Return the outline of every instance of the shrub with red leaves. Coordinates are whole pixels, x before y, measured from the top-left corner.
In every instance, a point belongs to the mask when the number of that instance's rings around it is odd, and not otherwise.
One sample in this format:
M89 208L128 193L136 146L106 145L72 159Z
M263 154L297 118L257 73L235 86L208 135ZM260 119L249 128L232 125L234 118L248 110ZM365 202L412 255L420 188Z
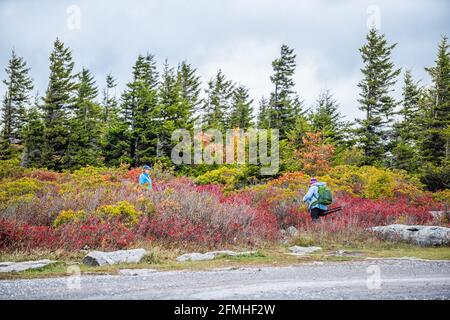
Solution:
M128 170L124 176L124 178L132 182L133 182L137 183L139 176L142 172L142 168L135 168Z
M48 249L53 250L57 249L78 250L86 247L100 249L119 249L126 248L134 242L135 238L135 234L118 220L102 221L95 217L93 217L82 223L69 223L60 228L54 228L46 226L36 226L24 224L19 224L14 221L5 219L0 219L0 250L7 251L12 251L16 250L25 251L29 251L33 249Z
M41 181L55 181L62 176L62 174L52 171L39 169L35 169L28 175L32 178L34 178Z
M185 186L175 191L174 186L162 192L156 192L149 195L155 206L156 212L152 215L141 220L138 233L143 236L168 242L173 242L181 244L199 244L211 247L227 243L254 243L258 241L274 239L277 231L276 219L268 212L259 208L253 208L240 199L228 199L224 201L223 194L218 193L217 188L211 188L211 193L204 188Z

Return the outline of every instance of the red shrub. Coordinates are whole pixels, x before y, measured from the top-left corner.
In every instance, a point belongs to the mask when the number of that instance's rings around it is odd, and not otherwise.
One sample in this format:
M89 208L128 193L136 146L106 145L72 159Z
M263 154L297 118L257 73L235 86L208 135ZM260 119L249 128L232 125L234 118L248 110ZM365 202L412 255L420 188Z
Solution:
M32 178L34 178L41 181L54 181L58 180L59 177L60 179L61 174L57 173L57 172L39 169L36 169L32 171L29 176Z
M87 221L76 223L72 223L65 225L58 229L59 241L58 245L60 248L71 249L80 249L86 246L90 248L117 249L126 248L134 242L135 238L134 232L128 228L118 219L114 219L103 221L96 217L90 217Z
M125 173L124 178L132 182L136 183L138 180L139 176L142 172L142 168L134 168L129 170Z
M133 243L135 239L134 233L117 220L101 221L97 218L93 217L82 223L73 223L67 224L59 228L55 228L44 226L35 226L24 224L19 224L11 220L0 219L0 250L11 251L15 250L28 251L32 249L57 249L78 250L87 246L92 249L119 249L127 247Z

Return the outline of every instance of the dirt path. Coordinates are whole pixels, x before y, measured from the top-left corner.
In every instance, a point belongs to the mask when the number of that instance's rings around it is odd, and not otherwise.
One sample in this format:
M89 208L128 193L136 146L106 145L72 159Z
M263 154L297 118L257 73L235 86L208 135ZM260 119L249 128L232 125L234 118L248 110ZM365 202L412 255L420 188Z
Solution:
M91 276L93 275L84 275L79 278L61 278L22 280L0 280L0 299L450 299L450 261L392 260L368 260L359 262L321 263L304 264L277 268L268 267L262 268L220 269L208 271L181 271L159 272L142 270L131 272L136 274Z

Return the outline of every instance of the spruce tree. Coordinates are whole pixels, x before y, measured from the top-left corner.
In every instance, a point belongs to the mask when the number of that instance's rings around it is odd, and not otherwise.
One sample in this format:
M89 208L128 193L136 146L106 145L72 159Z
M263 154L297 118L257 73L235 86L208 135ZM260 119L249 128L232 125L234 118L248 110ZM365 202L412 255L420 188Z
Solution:
M271 94L270 105L270 127L280 129L280 138L285 138L287 133L294 128L296 119L300 112L301 105L295 93L294 89L295 83L293 79L296 66L294 50L283 44L280 51L280 57L272 62L273 74L270 78L274 86L274 90Z
M424 106L424 115L426 115L426 120L424 124L424 135L421 145L422 152L425 160L437 165L439 165L449 160L450 146L449 136L444 133L449 130L450 124L450 57L449 46L447 42L447 37L443 37L439 45L437 57L435 62L435 66L425 69L430 74L432 81L432 85L428 93L429 97L429 101Z
M107 130L105 134L102 151L103 158L106 165L111 166L118 166L122 164L128 163L128 164L132 163L132 159L130 155L131 145L132 140L131 132L127 123L122 119L120 118L112 124Z
M67 153L64 159L64 166L69 169L77 168L88 165L97 166L101 164L101 138L103 129L102 112L101 106L95 102L98 92L94 79L89 70L83 68L79 76L79 83L77 84L76 99L72 109L73 115L69 122L70 124L70 139Z
M262 97L259 103L259 107L257 119L257 127L261 129L269 129L270 127L270 107L269 102L266 98Z
M65 47L64 43L56 38L53 51L50 57L50 75L47 90L41 106L44 119L44 128L42 156L42 164L50 169L59 170L63 169L64 165L63 161L66 154L69 143L69 116L75 100L75 95L76 83L74 80L73 68L74 64L71 51Z
M120 134L124 137L128 136L130 140L125 144L129 146L129 152L117 151L116 154L120 154L122 158L131 158L131 166L137 166L147 162L157 154L157 141L161 117L158 118L157 89L158 81L158 75L153 55L148 54L145 56L139 55L133 69L133 81L127 84L127 90L122 94L121 117L128 127L129 133L119 130Z
M131 133L128 125L124 117L120 113L120 106L115 94L116 81L112 75L108 74L106 78L106 87L103 91L103 108L102 117L105 125L102 142L102 154L104 161L104 163L110 166L118 166L123 163L131 163L130 153Z
M358 124L359 142L364 153L365 157L365 164L371 165L380 164L386 157L388 149L389 135L389 125L393 115L396 104L394 99L390 94L401 69L395 69L391 59L391 53L397 44L389 45L383 34L379 34L375 28L372 28L366 37L367 43L360 48L360 50L364 66L361 70L363 74L363 78L358 85L360 89L359 109L365 113L365 118L357 120Z
M418 82L414 81L410 70L406 70L404 77L404 82L402 90L402 98L400 110L397 112L400 117L398 122L394 124L394 138L392 152L392 167L399 169L403 169L409 171L416 171L420 163L419 154L417 146L418 139L420 132L421 122L420 113L419 115L422 93L422 88L420 87Z
M316 101L315 109L311 116L311 124L314 132L321 132L328 143L331 143L339 148L343 146L345 141L345 133L348 129L349 124L342 120L343 117L338 110L339 105L329 90L328 90L321 93Z
M47 165L43 163L42 152L44 144L44 124L43 117L40 111L39 104L37 95L36 97L34 106L27 111L25 124L22 131L23 137L24 146L24 150L22 160L22 165L26 167L44 167Z
M172 144L171 139L172 132L177 129L190 129L191 124L190 119L192 112L193 105L191 104L193 100L192 92L189 84L184 81L178 81L179 77L175 73L166 60L162 72L159 90L159 114L162 119L160 126L158 143L160 155L169 156L171 151ZM183 93L182 90L182 86L184 86Z
M29 70L23 58L17 56L13 50L11 57L5 70L7 77L3 82L6 86L6 90L1 109L2 116L1 121L0 150L0 159L8 159L14 157L18 152L17 146L22 144L22 137L21 133L26 119L26 111L30 98L30 92L33 88L32 80L29 76Z
M248 89L241 85L236 88L233 93L232 100L232 107L228 124L228 128L238 128L245 129L253 126L253 114L252 116L253 110L252 106L253 100L249 98L249 94Z
M117 119L118 113L118 102L115 93L115 89L117 86L116 80L110 73L106 77L106 86L103 92L103 101L102 105L103 111L102 119L108 128Z
M221 130L228 128L228 119L231 108L231 99L233 95L234 85L230 79L228 81L220 69L213 80L208 81L208 87L206 90L207 97L204 103L203 125L207 128L215 128Z
M190 121L191 123L198 119L199 115L200 107L201 99L200 101L201 84L200 77L196 73L196 69L186 62L184 60L179 66L177 72L177 83L179 87L179 91L181 102L183 105L183 109L185 109L189 112L190 116Z

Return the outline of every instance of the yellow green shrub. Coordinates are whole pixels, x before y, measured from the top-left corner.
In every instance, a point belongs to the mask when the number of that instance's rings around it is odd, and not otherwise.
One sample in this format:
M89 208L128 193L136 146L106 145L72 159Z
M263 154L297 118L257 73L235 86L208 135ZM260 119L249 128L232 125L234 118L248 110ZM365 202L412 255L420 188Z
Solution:
M245 174L244 169L223 166L217 169L209 171L199 176L195 179L195 183L203 185L206 184L221 184L225 185L226 189L233 189L240 180L244 178Z
M423 187L418 179L409 175L404 171L384 169L368 166L359 167L348 165L341 165L333 168L325 175L316 177L319 181L325 182L334 191L342 191L356 196L373 199L388 198L401 195L413 198L424 194ZM309 185L310 176L302 172L290 172L284 174L278 178L271 181L266 185L296 191L306 190Z
M148 215L150 215L154 213L155 212L155 208L153 203L152 200L145 196L141 196L137 199L137 203L139 211L146 213Z
M63 224L75 221L79 221L81 219L85 216L85 211L83 210L76 211L72 210L62 210L58 215L53 224L54 227L57 227Z
M16 178L21 176L25 173L26 169L20 166L20 161L17 159L12 159L10 160L0 160L0 179L7 178Z
M309 184L310 176L302 172L298 171L299 172L292 172L284 173L283 175L276 179L268 182L268 186L277 187L294 190L302 189L303 188L307 188Z
M71 173L69 180L73 183L68 183L62 187L63 191L72 191L78 188L94 189L102 186L106 187L119 184L119 176L122 174L123 168L115 169L111 168L101 167L86 166Z
M433 193L433 199L436 201L441 202L447 205L448 206L450 206L450 189L447 189Z
M319 177L319 180L326 182L332 188L348 192L361 197L375 199L392 197L402 195L413 198L423 194L422 186L418 179L408 175L405 171L384 169L371 166L364 166L360 167L345 165L335 167L326 175Z
M23 178L16 180L4 180L0 181L0 207L5 207L12 203L24 201L29 201L35 196L36 192L44 188L45 185L46 184L36 179L30 178Z
M141 211L135 209L133 205L127 201L120 201L113 205L108 205L102 206L97 210L97 214L105 218L114 217L119 218L126 223L135 224L139 221L140 216L143 215Z

